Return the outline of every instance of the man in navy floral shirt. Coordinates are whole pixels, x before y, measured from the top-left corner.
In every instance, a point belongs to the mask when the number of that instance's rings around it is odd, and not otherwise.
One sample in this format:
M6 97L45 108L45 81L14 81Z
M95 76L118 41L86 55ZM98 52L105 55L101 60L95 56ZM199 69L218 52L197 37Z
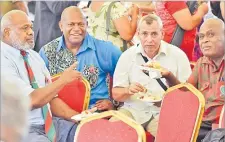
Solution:
M100 111L113 109L113 105L111 101L108 88L108 84L107 75L113 76L114 71L118 60L122 52L115 46L111 42L107 42L95 39L86 32L87 22L85 18L80 9L74 6L72 6L67 8L63 11L59 25L63 35L44 46L40 51L40 55L44 60L49 71L51 75L54 75L62 72L68 67L76 61L78 61L77 70L82 73L83 77L87 79L91 86L91 90L90 107L96 106ZM69 108L60 98L56 98L52 101L51 106L53 115L58 116L54 118L57 120L56 129L58 128L60 142L66 142L73 141L73 137L75 132L76 126L73 121L66 121L70 120L71 116L78 114L79 113Z

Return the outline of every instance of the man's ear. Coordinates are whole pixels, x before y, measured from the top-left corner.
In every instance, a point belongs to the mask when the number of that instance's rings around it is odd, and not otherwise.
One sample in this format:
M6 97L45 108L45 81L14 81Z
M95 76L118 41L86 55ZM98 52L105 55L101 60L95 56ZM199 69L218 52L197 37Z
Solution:
M165 33L163 29L161 33L162 33L162 41L164 38Z
M140 41L140 31L141 30L137 29L137 36Z
M3 32L3 37L9 37L10 33L10 29L9 28L5 28Z
M88 21L86 19L86 25L88 28Z
M59 23L58 22L59 25L59 29L60 27L61 32L63 32L63 28L62 23L60 20Z

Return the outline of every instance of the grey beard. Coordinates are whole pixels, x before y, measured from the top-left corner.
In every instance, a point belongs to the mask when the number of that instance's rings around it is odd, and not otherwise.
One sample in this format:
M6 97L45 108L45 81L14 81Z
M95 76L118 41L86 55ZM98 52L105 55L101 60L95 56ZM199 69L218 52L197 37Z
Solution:
M21 39L20 41L18 37L15 33L11 33L10 36L11 42L13 47L19 50L26 50L24 51L31 49L35 48L34 47L34 44L31 44L31 45L26 42L24 43L21 42Z

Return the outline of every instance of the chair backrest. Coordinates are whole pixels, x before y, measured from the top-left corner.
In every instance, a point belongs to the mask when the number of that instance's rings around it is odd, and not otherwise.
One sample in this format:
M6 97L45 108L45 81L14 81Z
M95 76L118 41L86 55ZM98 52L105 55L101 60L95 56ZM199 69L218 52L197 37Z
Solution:
M81 121L81 122L76 131L75 138L74 140L77 142L90 142L88 141L95 142L141 142L145 142L146 140L145 132L142 126L138 124L133 120L124 115L119 112L115 111L107 111L88 118ZM104 118L112 117L110 116L116 117L120 120L116 121L112 121L114 122Z
M205 100L202 94L195 88L191 85L186 83L169 88L165 93L162 103L159 119L158 129L156 137L156 142L195 142L197 138L201 122L203 115L205 103Z
M83 80L75 80L70 83L66 85L59 91L58 96L58 97L66 103L69 107L78 112L82 112L84 110L88 109L90 98L90 86L88 82L88 81L83 78L81 79ZM60 76L61 75L57 75L52 77L52 81L53 81L57 80Z
M222 108L219 122L219 128L225 128L225 121L224 112L225 110L224 109L225 106L223 106L223 108Z

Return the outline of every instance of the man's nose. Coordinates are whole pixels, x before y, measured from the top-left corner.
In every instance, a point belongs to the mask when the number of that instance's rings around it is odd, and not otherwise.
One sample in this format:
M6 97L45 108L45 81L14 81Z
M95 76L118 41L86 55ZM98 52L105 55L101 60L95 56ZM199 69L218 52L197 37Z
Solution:
M80 28L78 24L76 24L73 26L73 30L77 31L81 29Z
M152 34L148 34L147 38L146 36L146 41L151 42L153 41L153 39L151 35Z
M27 32L28 35L34 35L34 32L32 28L30 28Z

